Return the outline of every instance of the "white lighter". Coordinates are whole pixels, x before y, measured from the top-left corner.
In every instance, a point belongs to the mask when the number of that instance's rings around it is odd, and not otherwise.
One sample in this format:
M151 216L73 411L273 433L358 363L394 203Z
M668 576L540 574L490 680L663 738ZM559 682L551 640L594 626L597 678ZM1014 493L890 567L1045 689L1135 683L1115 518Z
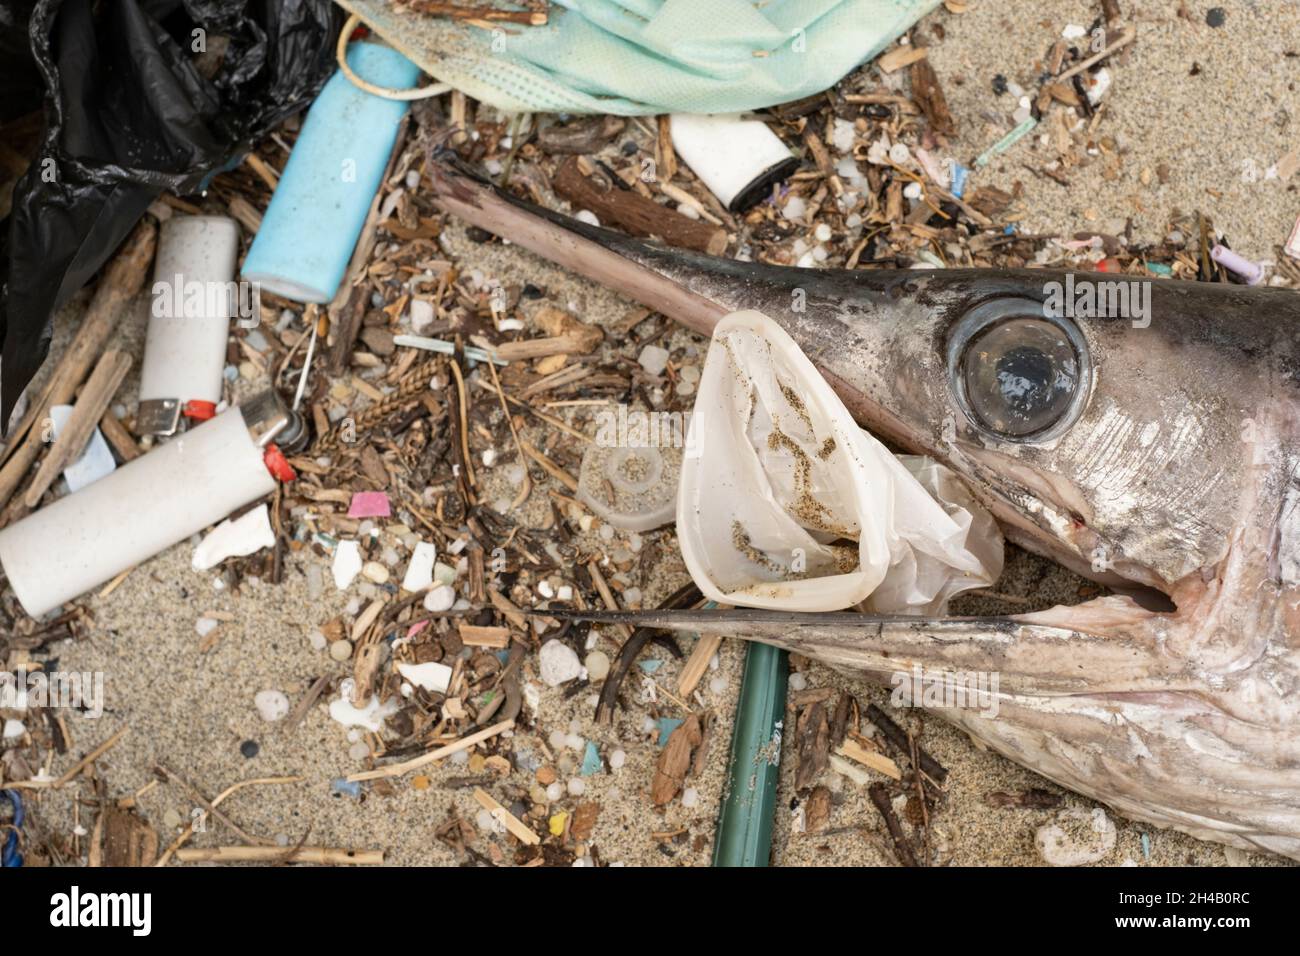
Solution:
M222 398L222 381L231 319L244 312L239 286L234 280L239 247L239 228L235 220L219 216L174 216L162 224L155 264L153 294L141 375L137 428L141 435L172 435L178 430L183 416L193 421L212 418Z
M304 422L271 390L224 412L156 448L105 477L0 531L0 562L17 597L28 614L37 618L273 491L277 482L296 478L284 455L306 442Z

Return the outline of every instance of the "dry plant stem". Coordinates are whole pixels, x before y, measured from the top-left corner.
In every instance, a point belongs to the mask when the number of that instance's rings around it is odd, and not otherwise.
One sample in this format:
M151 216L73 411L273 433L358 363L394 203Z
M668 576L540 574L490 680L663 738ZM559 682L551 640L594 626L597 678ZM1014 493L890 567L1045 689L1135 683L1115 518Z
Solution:
M15 430L9 441L7 459L0 471L0 505L8 501L35 460L44 444L38 424L49 418L49 406L69 403L116 328L121 311L142 286L153 258L156 245L157 230L151 219L145 219L135 228L106 268L75 337L56 367L44 391Z
M266 863L306 863L324 865L382 865L384 851L302 846L297 848L224 846L211 848L183 848L176 851L175 856L179 862L204 862L227 863L245 862Z
M111 350L104 353L76 401L72 415L40 467L25 495L24 502L28 508L35 508L62 471L78 457L85 448L98 422L104 415L132 362L131 356L118 350Z
M369 780L400 776L413 770L449 756L514 727L514 720L506 720L407 761L377 769L351 775L347 778L348 782L363 782Z
M526 457L511 415L509 411L494 363L488 361L487 365L490 371L495 389L500 400L502 411L510 430L517 451L522 465ZM511 510L516 509L525 502L531 493L532 487L531 479L525 465L524 475L519 494L511 504Z
M7 789L60 789L75 778L83 769L92 763L118 743L127 732L129 728L123 727L79 761L76 765L62 776L53 780L33 780L9 782L4 785Z
M219 794L210 802L213 808L217 807L233 794L246 787L257 785L294 783L302 781L306 778L295 776L256 778L235 783ZM159 867L165 865L180 847L190 839L195 831L192 823L187 825L185 829L161 855L154 865Z

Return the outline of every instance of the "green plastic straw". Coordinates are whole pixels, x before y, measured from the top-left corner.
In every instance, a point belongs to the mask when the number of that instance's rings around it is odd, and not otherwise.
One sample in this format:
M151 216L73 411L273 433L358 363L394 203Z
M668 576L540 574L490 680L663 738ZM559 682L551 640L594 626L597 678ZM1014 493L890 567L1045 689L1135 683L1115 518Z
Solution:
M752 642L748 646L740 697L738 702L728 772L728 787L722 803L712 864L717 867L759 867L769 865L787 689L787 652L768 645Z

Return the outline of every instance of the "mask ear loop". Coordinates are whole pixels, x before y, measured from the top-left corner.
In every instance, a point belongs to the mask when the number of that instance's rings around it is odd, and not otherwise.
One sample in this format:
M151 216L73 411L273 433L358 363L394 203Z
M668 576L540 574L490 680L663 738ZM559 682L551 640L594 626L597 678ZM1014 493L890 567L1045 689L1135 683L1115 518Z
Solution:
M403 89L395 89L378 86L367 81L356 74L346 61L346 46L362 19L354 12L348 18L339 36L336 51L336 57L339 68L351 83L366 92L389 100L406 101L419 100L441 95L452 90L452 85L445 83L437 83L423 88Z

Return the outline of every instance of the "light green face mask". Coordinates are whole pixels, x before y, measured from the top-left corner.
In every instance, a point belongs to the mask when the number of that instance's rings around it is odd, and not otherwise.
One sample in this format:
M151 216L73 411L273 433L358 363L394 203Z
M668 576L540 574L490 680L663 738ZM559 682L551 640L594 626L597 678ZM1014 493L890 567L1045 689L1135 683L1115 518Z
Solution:
M647 114L739 112L797 99L829 88L857 66L873 57L939 3L933 0L552 0L548 25L533 27L505 23L479 26L395 9L388 0L339 0L342 7L361 16L364 22L435 78L506 112Z

